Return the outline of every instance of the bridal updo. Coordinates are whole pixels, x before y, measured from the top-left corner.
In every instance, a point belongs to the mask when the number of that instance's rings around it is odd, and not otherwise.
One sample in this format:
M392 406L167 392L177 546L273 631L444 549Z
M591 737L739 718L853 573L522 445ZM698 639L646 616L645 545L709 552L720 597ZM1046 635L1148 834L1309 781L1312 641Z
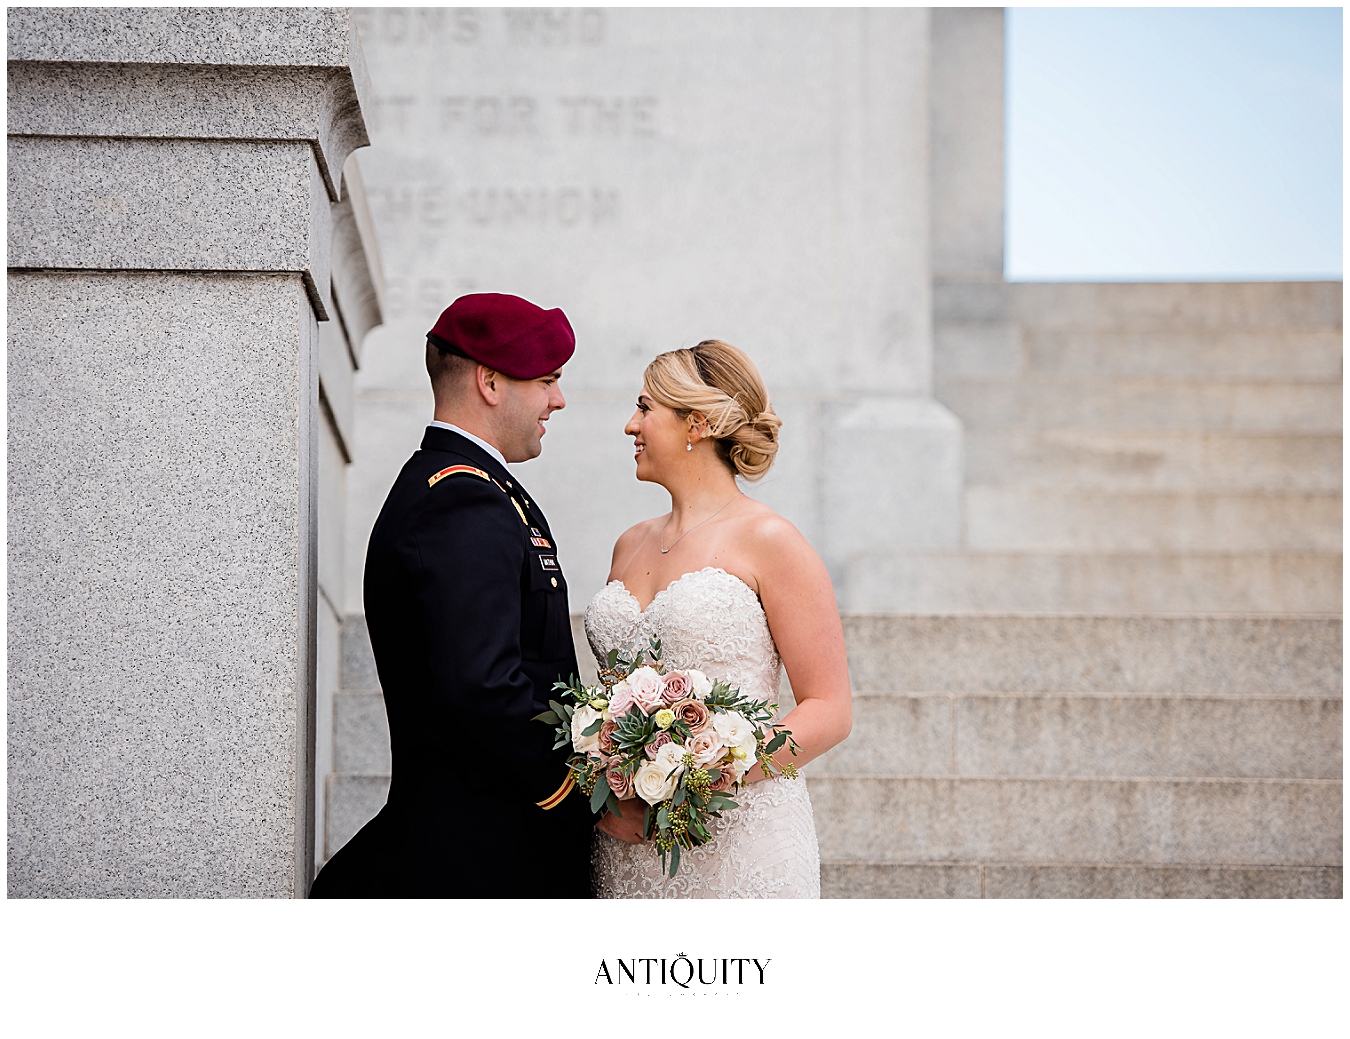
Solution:
M644 374L644 383L653 400L676 411L683 420L696 411L707 418L707 431L718 454L736 474L754 482L769 470L779 446L778 430L782 424L769 403L768 392L756 366L742 350L719 340L705 340L693 347L660 354L650 363Z

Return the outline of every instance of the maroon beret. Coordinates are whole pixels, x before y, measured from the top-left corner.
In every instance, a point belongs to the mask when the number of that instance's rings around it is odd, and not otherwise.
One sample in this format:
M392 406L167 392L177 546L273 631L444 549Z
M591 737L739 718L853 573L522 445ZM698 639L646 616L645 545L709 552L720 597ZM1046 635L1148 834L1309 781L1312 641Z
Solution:
M575 348L575 334L561 309L545 310L517 296L493 293L476 293L459 297L443 311L427 338L438 350L463 356L514 379L534 379L555 371L571 357Z

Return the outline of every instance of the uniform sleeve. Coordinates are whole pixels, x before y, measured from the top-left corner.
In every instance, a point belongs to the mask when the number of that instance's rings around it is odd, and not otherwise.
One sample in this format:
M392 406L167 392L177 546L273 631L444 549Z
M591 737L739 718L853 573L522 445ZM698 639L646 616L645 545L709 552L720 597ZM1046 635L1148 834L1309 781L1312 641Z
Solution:
M429 626L424 643L430 648L428 664L437 714L453 721L454 738L477 767L489 769L496 780L535 803L565 800L568 773L565 764L570 748L553 749L554 727L530 719L548 706L535 700L534 685L520 667L521 575L525 551L518 518L507 497L493 485L474 476L455 476L434 486L412 529L420 566L416 590L420 615Z

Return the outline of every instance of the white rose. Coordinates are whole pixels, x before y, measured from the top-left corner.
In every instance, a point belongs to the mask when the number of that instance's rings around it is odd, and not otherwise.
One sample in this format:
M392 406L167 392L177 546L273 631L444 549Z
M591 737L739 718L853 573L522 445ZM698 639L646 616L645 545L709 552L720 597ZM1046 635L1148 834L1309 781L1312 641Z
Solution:
M743 715L736 711L719 712L715 711L712 716L712 726L729 748L742 744L748 738L753 742L753 726Z
M572 740L575 750L584 754L598 750L599 738L599 730L590 735L582 735L584 730L602 718L601 712L589 706L580 706L574 711L571 722Z
M635 702L648 714L664 706L662 695L663 685L661 675L651 667L643 666L634 671L625 681Z
M678 774L667 779L666 775L669 769L661 766L657 761L649 761L638 767L634 782L634 792L649 804L655 805L671 797L678 785L679 779Z
M749 738L736 745L732 749L731 765L738 780L757 763L757 743L752 731Z
M682 760L686 750L684 746L671 742L660 747L652 763L660 767L662 776L675 770L675 780L684 771Z
M691 688L690 697L703 702L712 691L713 683L704 673L696 669L689 669L684 672L690 680Z

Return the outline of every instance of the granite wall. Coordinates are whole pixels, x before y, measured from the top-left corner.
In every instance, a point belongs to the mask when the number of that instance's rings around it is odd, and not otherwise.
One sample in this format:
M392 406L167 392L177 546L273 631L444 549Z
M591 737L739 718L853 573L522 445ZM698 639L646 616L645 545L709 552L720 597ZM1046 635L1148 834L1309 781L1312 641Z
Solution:
M344 170L350 151L367 143L360 102L370 88L346 9L9 9L8 33L8 374L9 378L8 889L10 896L284 896L304 893L313 863L318 473L342 412L350 422L350 366L344 408L336 378L321 400L320 377L334 319L369 328L373 293L345 252Z

